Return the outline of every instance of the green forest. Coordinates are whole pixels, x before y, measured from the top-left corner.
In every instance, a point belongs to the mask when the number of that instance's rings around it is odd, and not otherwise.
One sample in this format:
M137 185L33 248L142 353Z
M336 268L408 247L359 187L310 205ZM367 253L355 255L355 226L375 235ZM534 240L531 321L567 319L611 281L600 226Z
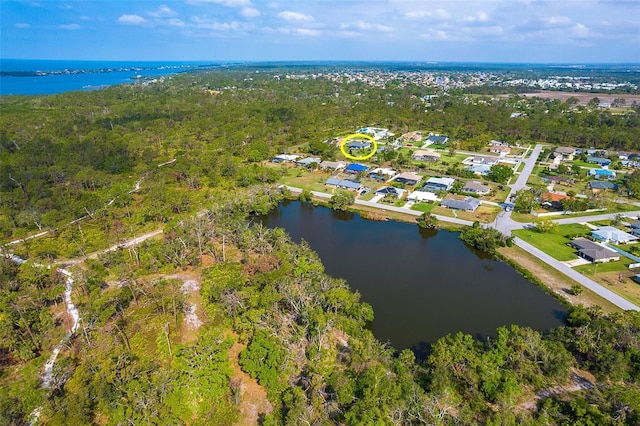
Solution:
M44 96L2 96L0 104L0 233L4 248L27 261L19 264L4 255L0 259L0 425L25 425L38 407L40 425L99 425L352 424L631 425L640 423L640 314L628 312L605 315L599 310L572 306L565 326L543 333L513 325L496 330L495 336L483 342L461 333L440 338L420 360L408 349L399 351L376 340L367 326L376 313L345 281L327 275L319 257L305 244L295 244L283 230L265 228L251 219L274 208L285 196L276 184L285 171L264 162L280 153L313 153L328 159L337 154L324 140L351 133L362 125L386 127L397 133L418 129L448 134L460 149L479 150L489 139L640 151L640 111L635 106L618 115L605 110L576 109L563 102L519 98L477 98L453 91L435 98L427 108L421 99L429 90L418 86L376 88L358 83L273 78L277 71L227 70L181 74L150 85L117 86L97 91ZM81 315L77 331L65 340L70 324L64 295L67 278L57 268L63 265L74 275L72 300ZM64 342L46 389L42 386L42 368L61 338ZM133 246L123 243L141 235L153 236ZM518 119L510 118L513 111L527 113Z

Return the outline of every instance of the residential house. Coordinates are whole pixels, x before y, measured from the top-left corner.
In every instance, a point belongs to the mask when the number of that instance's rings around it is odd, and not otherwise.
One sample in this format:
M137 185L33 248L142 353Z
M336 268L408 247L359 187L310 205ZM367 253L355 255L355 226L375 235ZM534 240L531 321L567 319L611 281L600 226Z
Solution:
M422 176L409 172L404 172L395 177L395 181L411 186L416 184L422 180Z
M630 233L633 235L638 236L640 236L640 222L633 222L629 224L629 227L631 231Z
M424 138L423 137L421 133L417 131L413 131L413 132L406 133L401 136L400 139L405 142L411 143L415 143L420 141Z
M571 245L577 249L579 256L593 263L616 261L620 259L619 253L593 241L583 238L576 238L571 241Z
M381 180L385 180L392 177L398 173L396 170L388 168L377 168L370 171L368 176L373 179Z
M471 166L467 167L467 170L469 170L478 175L485 176L489 174L491 167L490 165L482 164L472 164Z
M595 239L605 242L610 242L614 244L625 244L631 242L637 241L639 237L620 230L612 226L604 226L592 231L591 234Z
M348 149L360 150L361 149L368 149L372 146L371 142L365 141L352 141L354 142L350 142L346 145Z
M609 190L614 191L618 190L618 185L611 182L593 181L588 183L589 187L589 188L596 192L604 190Z
M547 175L542 177L542 181L548 182L571 186L576 182L572 179L560 176Z
M438 135L430 134L426 141L426 144L445 144L449 139L449 137L444 135Z
M500 159L499 157L487 156L473 156L471 159L471 163L474 164L479 164L490 165L488 166L494 165L498 163Z
M501 156L505 156L509 154L511 149L507 146L503 146L497 145L499 146L491 146L489 149L490 152L500 154Z
M385 196L389 195L394 196L400 198L407 192L407 190L390 186L384 186L376 191L375 194L378 195L385 195Z
M600 179L613 180L616 178L616 173L613 171L606 169L590 169L588 174L596 179Z
M368 127L359 128L356 133L362 134L366 134L372 136L376 141L385 138L390 137L394 135L394 133L389 132L389 129L383 128Z
M417 190L408 195L408 201L421 202L431 202L429 203L435 202L439 199L436 193L425 191Z
M611 164L611 160L607 158L595 157L590 156L588 157L587 158L587 162L590 163L597 164L602 167L607 167Z
M366 172L369 168L370 167L360 164L356 163L352 163L345 168L345 172L351 174L357 174L361 172Z
M487 185L484 185L477 181L468 181L461 190L461 191L465 193L470 193L480 195L485 195L489 193L491 189L491 187Z
M362 184L358 181L338 178L334 177L330 177L325 183L325 185L331 187L351 190L358 191L362 189Z
M554 193L550 192L546 192L541 194L539 198L541 206L552 209L559 210L563 209L561 201L563 200L572 198L570 196L563 194Z
M320 168L324 169L341 170L345 168L346 167L347 163L340 161L336 162L330 161L325 161L327 160L320 162Z
M301 159L296 161L296 164L301 166L305 166L307 167L312 165L313 164L319 164L321 161L321 159L316 157L309 157L307 158Z
M440 205L451 209L469 211L473 212L477 209L480 204L480 200L476 198L468 196L463 196L451 194L448 194L443 200Z
M571 147L558 147L554 152L555 157L560 159L564 161L573 161L574 157L576 154L576 149Z
M277 163L294 162L301 156L297 155L290 155L283 154L275 156L271 161L274 163Z
M489 146L492 147L499 146L503 146L507 147L509 146L506 142L494 140L492 140L489 142Z
M452 178L441 178L433 177L428 179L426 183L423 185L422 189L428 191L449 191L452 187L456 180Z
M418 150L414 151L413 156L414 160L421 161L439 161L441 156L440 154L433 151L427 150Z

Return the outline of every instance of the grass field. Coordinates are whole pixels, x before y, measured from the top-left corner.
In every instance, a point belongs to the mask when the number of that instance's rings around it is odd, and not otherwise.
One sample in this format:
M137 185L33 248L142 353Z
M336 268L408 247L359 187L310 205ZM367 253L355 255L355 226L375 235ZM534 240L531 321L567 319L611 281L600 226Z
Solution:
M430 213L433 209L439 205L438 203L418 203L411 206L411 209L417 211Z
M622 257L620 261L598 264L592 264L584 265L573 268L612 291L630 301L640 306L640 285L633 279L638 272L627 268L633 262L629 259Z
M578 224L560 225L553 232L541 233L534 229L526 229L514 230L513 234L536 247L559 261L566 261L576 259L577 257L575 249L567 245L570 241L567 235L588 235L590 231L588 227Z

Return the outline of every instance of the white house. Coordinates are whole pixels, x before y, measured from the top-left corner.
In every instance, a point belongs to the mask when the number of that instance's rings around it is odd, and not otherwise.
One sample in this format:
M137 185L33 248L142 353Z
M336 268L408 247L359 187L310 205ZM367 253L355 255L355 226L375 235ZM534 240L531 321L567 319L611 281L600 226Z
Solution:
M601 241L606 242L610 242L614 244L624 244L637 241L639 237L620 230L612 226L604 226L592 231L591 233L593 237Z
M437 194L433 193L434 192L422 191L415 191L410 194L409 193L408 199L409 201L420 202L434 202L438 201L438 199Z

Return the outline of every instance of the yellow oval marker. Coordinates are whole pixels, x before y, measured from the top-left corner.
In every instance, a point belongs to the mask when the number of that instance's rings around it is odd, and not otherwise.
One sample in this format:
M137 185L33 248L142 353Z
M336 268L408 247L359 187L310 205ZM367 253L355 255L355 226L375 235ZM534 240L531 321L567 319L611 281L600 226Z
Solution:
M362 160L366 160L372 157L376 153L377 149L377 143L374 138L368 135L364 134L352 134L345 137L340 144L340 149L343 155L348 159L357 160L357 161ZM347 141L351 139L356 139L354 138L363 139L369 139L372 143L373 148L372 152L366 155L358 157L354 156L350 154L345 151L344 146Z

